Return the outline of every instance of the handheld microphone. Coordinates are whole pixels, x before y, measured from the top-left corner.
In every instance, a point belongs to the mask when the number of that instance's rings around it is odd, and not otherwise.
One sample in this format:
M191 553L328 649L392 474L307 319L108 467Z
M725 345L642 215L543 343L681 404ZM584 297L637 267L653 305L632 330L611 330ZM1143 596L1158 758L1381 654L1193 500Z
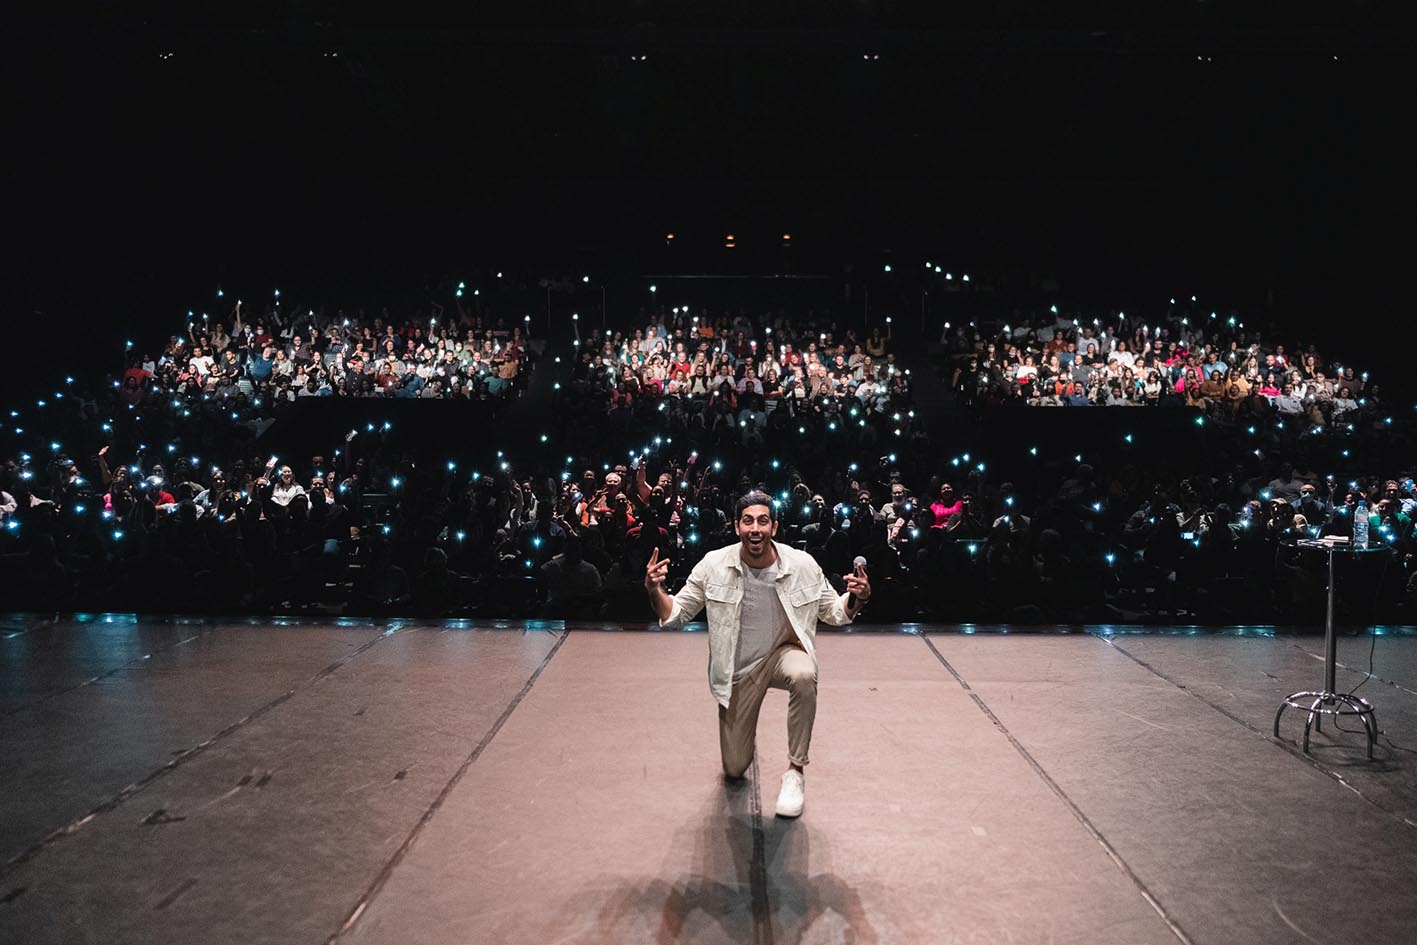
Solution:
M853 561L853 571L864 568L868 561L862 556L858 555ZM856 609L859 605L858 598L852 593L848 593L848 598L847 605L848 609Z

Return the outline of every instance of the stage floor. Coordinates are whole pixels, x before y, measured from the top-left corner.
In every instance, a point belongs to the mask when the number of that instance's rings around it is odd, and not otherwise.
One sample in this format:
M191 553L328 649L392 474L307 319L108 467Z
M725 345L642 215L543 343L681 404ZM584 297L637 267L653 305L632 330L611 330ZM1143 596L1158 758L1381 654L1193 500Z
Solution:
M1373 762L1360 734L1315 733L1309 757L1297 749L1303 713L1287 711L1280 741L1269 733L1281 697L1322 682L1322 637L1292 637L1261 628L1187 633L1096 626L1077 633L1009 633L947 626L820 634L819 704L802 819L774 818L778 778L786 766L786 693L770 692L759 727L757 759L745 784L723 781L702 632L642 632L556 623L208 621L117 616L0 621L0 943L50 943L672 943L1247 943L1411 943L1417 920L1417 635L1396 631L1376 637L1375 676L1363 686L1383 733ZM1339 684L1345 692L1363 680L1371 640L1341 638Z

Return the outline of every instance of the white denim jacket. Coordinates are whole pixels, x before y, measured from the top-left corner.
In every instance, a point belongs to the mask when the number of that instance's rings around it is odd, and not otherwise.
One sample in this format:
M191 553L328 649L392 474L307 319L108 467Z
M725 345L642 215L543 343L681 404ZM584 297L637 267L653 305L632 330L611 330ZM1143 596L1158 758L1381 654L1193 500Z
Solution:
M659 624L664 629L677 629L691 621L707 606L710 690L718 703L726 708L730 703L737 645L741 631L740 611L743 592L741 545L736 543L707 553L692 570L683 589L674 595L671 614ZM796 636L816 664L814 637L818 620L837 627L853 621L845 606L845 595L835 591L815 559L806 553L774 542L779 570L774 584Z

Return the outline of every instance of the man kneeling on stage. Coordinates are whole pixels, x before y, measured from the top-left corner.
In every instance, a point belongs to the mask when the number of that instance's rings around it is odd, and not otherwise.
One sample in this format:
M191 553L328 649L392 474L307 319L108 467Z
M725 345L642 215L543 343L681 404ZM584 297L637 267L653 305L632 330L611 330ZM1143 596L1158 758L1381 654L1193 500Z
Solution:
M862 558L857 560L853 574L845 576L847 593L838 595L812 556L774 541L779 524L771 496L753 491L737 500L735 530L741 543L709 552L692 570L683 589L672 597L663 589L670 563L654 553L646 568L645 585L662 628L675 629L691 621L707 606L710 690L719 704L720 743L724 772L731 778L741 778L753 760L757 722L767 688L789 691L788 723L789 769L784 773L776 813L786 818L800 815L804 805L804 776L816 710L817 668L814 639L817 620L833 625L849 624L872 594Z

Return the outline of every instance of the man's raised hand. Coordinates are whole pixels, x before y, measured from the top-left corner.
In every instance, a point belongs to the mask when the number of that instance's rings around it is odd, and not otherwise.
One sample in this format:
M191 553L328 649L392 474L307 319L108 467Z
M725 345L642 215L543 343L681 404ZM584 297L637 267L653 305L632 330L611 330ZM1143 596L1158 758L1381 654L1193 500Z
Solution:
M646 566L645 586L647 591L653 593L656 588L662 587L667 577L669 566L669 559L659 559L659 550L656 546Z

